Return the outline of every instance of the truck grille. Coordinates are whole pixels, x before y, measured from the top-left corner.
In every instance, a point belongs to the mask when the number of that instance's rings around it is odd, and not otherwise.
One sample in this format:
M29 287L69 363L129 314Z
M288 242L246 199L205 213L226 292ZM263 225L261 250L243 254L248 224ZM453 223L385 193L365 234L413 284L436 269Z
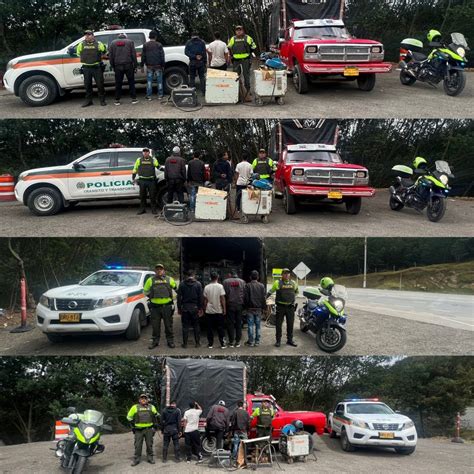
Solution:
M93 306L94 300L90 299L55 299L55 309L62 311L68 311L72 312L79 311L85 311L92 310Z
M322 62L370 62L370 46L344 45L319 45L319 52Z
M373 426L374 430L381 431L396 431L399 429L399 425L397 424L390 424L374 423Z
M305 176L306 180L309 184L322 185L334 185L353 186L355 182L355 171L351 170L332 170L320 169L314 168L316 169L307 169L305 172Z

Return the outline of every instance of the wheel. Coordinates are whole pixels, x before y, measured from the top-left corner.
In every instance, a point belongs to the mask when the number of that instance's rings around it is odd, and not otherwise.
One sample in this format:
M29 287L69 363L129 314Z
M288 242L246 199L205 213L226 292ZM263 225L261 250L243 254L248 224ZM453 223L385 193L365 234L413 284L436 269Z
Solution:
M63 201L60 192L53 188L43 187L32 191L28 197L27 204L32 213L39 216L44 216L55 215L63 209Z
M284 206L286 214L292 214L296 213L296 200L294 196L289 193L288 188L285 188L284 192L283 201Z
M64 336L60 334L54 333L47 333L46 335L49 341L53 343L59 343L63 342L64 338Z
M396 211L400 211L404 206L404 204L399 201L392 195L390 195L389 203L391 210Z
M286 458L288 464L293 464L294 460L292 457L288 456L287 459Z
M50 77L42 75L34 75L23 80L19 87L19 95L23 102L30 106L37 107L49 105L58 97L58 88L56 82Z
M216 451L217 441L215 436L212 436L208 437L204 435L202 438L201 442L201 446L203 451L206 455L210 455Z
M412 447L405 447L395 448L395 452L398 454L406 455L410 455L414 453L416 448L416 446Z
M249 219L247 215L243 214L242 215L240 219L240 222L244 224L247 224L249 221Z
M460 94L464 90L466 83L466 77L464 71L451 71L450 77L448 81L444 80L443 85L446 94L450 96L456 96Z
M346 452L353 452L355 449L355 447L350 443L345 429L343 429L341 433L341 445L342 449Z
M141 315L141 311L140 308L135 308L132 313L129 325L125 333L125 338L128 340L137 340L140 338L141 330L141 323L140 319Z
M309 326L302 320L304 319L300 319L300 329L303 333L307 333L309 330Z
M268 224L269 222L269 216L267 215L263 215L261 219L264 224Z
M337 438L337 434L334 429L331 428L331 430L329 434L329 436L332 440L333 439Z
M293 83L296 90L299 94L303 94L307 92L308 90L308 80L306 75L302 70L299 64L296 63L294 68L293 75Z
M417 80L416 77L415 77L404 70L402 69L400 72L400 80L401 84L409 86L413 85L416 81Z
M345 330L336 325L330 325L329 328L325 326L319 330L316 334L316 342L319 348L324 351L328 353L332 353L342 349L346 343L347 335Z
M81 474L84 470L86 465L87 459L86 457L82 456L77 456L76 454L76 461L74 464L74 466L72 472L74 474Z
M359 214L359 213L361 209L362 200L359 196L355 198L350 198L345 201L346 209L346 211L350 214L355 215Z
M376 80L376 75L373 73L369 74L364 74L358 77L357 80L358 87L360 90L368 92L373 90L375 86Z
M170 94L172 90L181 86L188 84L188 76L187 71L185 67L177 66L172 66L165 69L164 74L164 89L165 93Z
M259 106L263 106L264 104L264 102L262 98L260 97L256 97L255 100L256 105Z
M145 310L144 310L141 308L137 308L140 312L139 321L140 319L140 324L141 328L147 327L149 323L150 318L147 316Z
M277 104L280 105L284 105L285 103L284 97L277 97L276 100Z
M446 209L446 203L445 198L440 197L436 196L431 199L431 201L428 205L427 210L427 215L428 219L432 222L437 222L442 219L445 213Z

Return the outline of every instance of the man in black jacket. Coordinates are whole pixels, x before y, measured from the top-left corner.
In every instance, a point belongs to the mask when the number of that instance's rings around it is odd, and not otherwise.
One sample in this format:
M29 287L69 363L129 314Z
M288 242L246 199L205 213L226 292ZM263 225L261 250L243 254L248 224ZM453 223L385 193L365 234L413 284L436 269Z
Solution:
M176 461L180 462L181 460L179 444L179 437L181 430L181 422L182 418L180 409L176 405L176 401L171 401L170 405L164 409L161 418L161 430L163 434L163 463L167 463L168 449L171 440L173 441L174 451Z
M204 162L200 158L200 152L196 151L193 154L193 159L188 163L187 174L188 189L189 199L189 206L192 211L195 211L196 199L197 190L199 186L203 186L205 181L205 166Z
M119 106L122 93L122 89L124 77L126 75L128 83L130 95L132 99L132 104L136 104L138 101L136 97L135 80L135 72L138 66L137 55L134 43L132 40L128 39L126 33L119 33L118 38L111 43L109 53L110 64L115 73L115 105Z
M195 347L200 347L200 336L199 319L203 314L203 291L201 283L195 279L195 274L193 270L189 270L186 275L186 279L180 283L177 293L177 302L178 314L180 314L182 319L183 342L182 347L186 349L188 340L189 328L193 328L195 343Z
M157 32L152 30L149 34L149 40L143 46L143 47L140 65L143 73L144 69L146 65L147 84L146 93L146 100L151 101L152 99L153 81L156 76L158 92L158 99L162 99L164 94L163 87L163 72L165 65L165 54L164 49L161 43L157 41Z
M260 324L262 312L266 309L266 290L264 285L258 281L259 277L259 272L255 270L251 272L251 281L245 285L244 306L247 311L248 335L248 340L245 344L252 347L260 344Z
M176 191L179 203L184 203L184 186L186 179L186 166L185 161L180 154L181 152L179 147L175 146L172 151L172 155L167 158L165 162L165 167L164 176L167 183L167 203L170 204L173 202L174 194Z
M227 151L224 151L221 157L214 163L212 176L216 186L216 189L220 190L224 190L230 193L230 186L232 182L233 176L232 168L229 159L229 155Z
M190 87L195 87L195 82L196 74L200 75L199 76L201 90L203 95L205 95L205 77L207 57L206 45L204 41L198 37L198 33L192 33L191 39L186 42L185 49L185 55L190 59L189 68L190 79L189 82Z

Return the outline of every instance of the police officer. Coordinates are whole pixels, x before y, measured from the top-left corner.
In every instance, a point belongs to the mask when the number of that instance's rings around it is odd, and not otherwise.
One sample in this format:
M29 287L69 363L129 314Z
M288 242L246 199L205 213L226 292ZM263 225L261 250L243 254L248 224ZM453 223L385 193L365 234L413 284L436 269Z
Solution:
M163 434L163 463L167 463L168 450L170 442L172 439L174 448L175 460L179 463L181 460L179 442L179 437L181 433L181 423L182 419L181 410L177 408L176 401L171 401L170 405L165 408L161 417L161 430Z
M175 146L172 151L172 155L167 158L165 162L165 167L164 176L167 183L167 203L171 204L173 201L175 191L180 203L184 202L184 188L186 180L186 164L184 158L181 157L181 151L179 147Z
M76 49L76 53L80 58L86 91L86 100L82 107L87 107L93 104L93 79L94 79L97 87L101 105L106 106L105 98L105 94L103 70L102 56L106 53L107 49L105 45L96 39L92 31L87 29L83 42L79 43Z
M155 276L150 278L145 282L144 289L145 294L149 297L151 305L151 319L153 331L152 334L152 341L149 347L150 350L158 346L161 333L161 322L163 319L168 347L175 348L173 329L173 289L176 290L177 286L174 279L165 275L165 267L161 264L155 265Z
M258 173L261 179L266 179L272 182L272 176L276 168L275 163L268 157L264 148L259 149L258 157L252 162L252 168L254 173Z
M281 279L275 281L271 289L267 294L267 299L272 293L276 292L276 341L275 346L280 348L281 344L282 330L283 321L286 317L287 333L287 344L296 348L297 346L293 339L293 332L296 296L298 293L298 286L296 282L290 278L290 270L287 268L283 268L281 275Z
M243 26L239 25L235 29L235 34L229 41L227 45L232 57L233 69L236 72L240 72L244 77L244 83L248 97L250 93L250 80L251 58L251 54L257 49L253 39L249 35L245 34Z
M133 405L130 409L127 415L127 420L131 422L133 427L132 429L135 437L134 444L135 446L134 459L131 465L135 466L140 463L143 444L144 440L146 444L147 456L147 461L151 464L155 464L153 456L153 437L156 430L159 414L156 408L150 403L146 394L141 394L138 401L138 404Z
M263 400L261 407L257 407L252 413L251 420L257 417L257 437L261 437L268 436L272 434L272 422L275 416L275 410L271 405L269 400Z
M132 173L132 180L138 183L140 191L140 208L137 214L140 215L146 213L146 204L147 194L149 195L152 214L157 214L156 203L156 170L159 166L157 159L152 157L148 148L144 148L142 151L143 156L138 158L135 163Z

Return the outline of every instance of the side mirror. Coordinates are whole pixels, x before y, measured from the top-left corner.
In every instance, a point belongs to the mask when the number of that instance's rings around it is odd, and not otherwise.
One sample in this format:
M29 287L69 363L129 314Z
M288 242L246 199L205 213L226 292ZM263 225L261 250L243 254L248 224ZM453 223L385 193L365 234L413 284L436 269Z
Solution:
M84 165L83 165L78 162L74 162L73 164L73 168L76 170L81 170L85 168Z
M398 410L395 410L396 415L397 414L401 414L402 413Z

